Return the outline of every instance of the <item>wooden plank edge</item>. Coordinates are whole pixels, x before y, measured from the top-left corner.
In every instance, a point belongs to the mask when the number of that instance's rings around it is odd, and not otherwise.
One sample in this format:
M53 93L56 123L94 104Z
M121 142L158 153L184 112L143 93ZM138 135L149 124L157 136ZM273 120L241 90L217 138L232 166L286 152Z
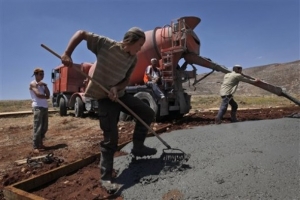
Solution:
M8 199L25 199L36 200L37 195L31 196L31 193L27 192L28 191L32 190L54 180L56 180L61 177L67 175L80 169L95 161L100 155L100 153L97 153L95 154L83 159L81 159L70 164L56 168L41 174L35 177L30 178L16 183L6 187L3 188L4 197ZM37 199L45 199L41 197L40 197ZM13 197L15 198L10 198ZM33 197L35 198L30 198Z
M47 200L44 198L27 192L19 189L12 186L8 186L4 188L3 192L5 199L10 200Z
M0 118L3 117L17 116L30 115L34 113L31 111L20 111L18 112L6 112L0 113ZM49 114L53 113L57 113L59 111L57 110L49 110L48 112Z

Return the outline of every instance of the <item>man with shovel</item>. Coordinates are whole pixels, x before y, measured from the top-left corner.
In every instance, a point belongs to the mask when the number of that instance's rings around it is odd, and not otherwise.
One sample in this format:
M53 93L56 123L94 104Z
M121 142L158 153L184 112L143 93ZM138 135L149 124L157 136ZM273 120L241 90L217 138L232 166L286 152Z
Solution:
M254 83L259 81L258 79L254 79L250 77L243 74L242 71L242 66L238 65L234 65L236 66L233 66L233 71L230 73L225 74L223 82L221 86L220 93L222 100L222 102L218 113L215 119L215 124L220 124L224 114L226 113L229 103L231 106L231 121L234 122L238 122L236 115L237 110L238 108L238 104L234 101L233 96L233 95L236 91L239 83L239 81L241 81L249 83Z
M114 193L121 187L117 184L112 184L113 162L113 156L117 149L118 139L118 125L120 111L128 113L117 101L121 101L140 117L149 126L154 120L155 113L151 108L139 99L131 95L125 94L125 87L128 85L130 76L135 67L137 60L136 54L141 48L145 42L145 33L137 27L133 27L126 32L121 42L114 41L109 38L81 30L76 32L71 38L67 47L61 58L64 65L71 67L73 63L71 57L74 50L81 41L86 40L88 49L96 55L97 59L93 74L91 75L94 81L90 81L85 91L85 94L99 100L98 101L100 126L103 131L104 140L100 142L101 158L100 162L101 170L101 185L110 193ZM134 156L150 156L156 154L157 150L154 148L145 147L144 143L148 130L140 121L137 121L133 135L133 148L131 152ZM94 83L97 82L107 89L108 94Z

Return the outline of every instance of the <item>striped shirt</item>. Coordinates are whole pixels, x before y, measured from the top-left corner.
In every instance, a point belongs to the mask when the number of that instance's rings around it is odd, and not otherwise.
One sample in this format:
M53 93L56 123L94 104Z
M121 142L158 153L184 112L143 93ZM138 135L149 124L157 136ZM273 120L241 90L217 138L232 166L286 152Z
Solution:
M133 71L137 61L136 55L133 56L122 50L120 45L115 41L106 37L94 34L95 33L89 33L87 44L87 48L95 54L97 58L95 67L93 72L93 66L91 69L92 74L89 74L95 81L99 83L109 91L112 87L122 82L126 79L129 79L131 74ZM100 89L98 85L90 81L88 85L86 90L85 95L96 99L100 99L107 98L107 93ZM125 88L117 92L119 97L124 95Z

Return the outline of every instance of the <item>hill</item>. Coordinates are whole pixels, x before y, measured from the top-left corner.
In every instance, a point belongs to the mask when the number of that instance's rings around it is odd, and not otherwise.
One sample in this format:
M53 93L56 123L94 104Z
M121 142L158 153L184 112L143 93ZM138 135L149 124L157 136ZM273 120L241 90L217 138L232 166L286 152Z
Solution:
M261 79L273 85L279 86L286 89L287 93L299 99L300 95L300 60L291 62L271 64L243 69L244 74ZM208 106L209 107L219 106L220 101L219 94L220 86L223 80L224 73L218 72L214 72L196 85L196 89L194 92L194 87L192 86L193 80L190 80L190 88L188 82L182 84L188 93L196 96L199 95L212 95L209 97L197 97L198 99L193 98L192 101L193 107L198 107L199 104L204 108ZM246 83L241 82L236 93L236 97L240 96L240 102L246 102L246 107L261 105L273 106L278 104L282 105L287 102L285 99L282 101L283 98L278 98L271 93L262 89ZM0 112L27 111L31 109L31 99L26 100L0 100ZM198 80L206 74L200 74L196 76ZM272 96L269 98L255 98L258 96ZM53 104L49 98L49 105Z
M300 60L291 62L283 63L277 63L243 69L243 73L250 76L260 79L273 85L285 88L288 94L300 95ZM220 72L214 72L196 85L196 89L194 92L194 87L192 86L189 87L189 83L184 83L183 85L187 92L192 94L205 95L214 95L219 94L220 86L223 80L224 73ZM271 93L262 89L246 83L240 82L239 86L236 93L238 95L247 95L251 96L258 95L271 95ZM206 74L200 74L196 76L198 80ZM190 80L190 84L191 86L194 80Z

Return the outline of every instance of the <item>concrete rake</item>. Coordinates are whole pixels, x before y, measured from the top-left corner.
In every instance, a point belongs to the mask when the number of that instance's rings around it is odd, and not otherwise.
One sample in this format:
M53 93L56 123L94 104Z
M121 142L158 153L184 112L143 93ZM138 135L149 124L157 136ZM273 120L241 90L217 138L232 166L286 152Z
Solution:
M190 156L181 150L173 148L164 141L155 131L151 128L135 113L126 105L120 100L118 98L116 101L122 106L133 116L140 122L168 148L164 149L162 154L161 157L164 161L173 162L185 162L189 160ZM98 86L104 91L108 94L110 92L98 82L91 77L87 74L82 71L79 68L75 67L73 68L91 81ZM41 43L41 46L60 59L61 59L61 56L45 45Z
M182 150L174 148L169 148L167 149L163 149L163 154L162 152L161 158L162 160L168 163L183 163L188 161L190 157L190 154L187 154L182 151Z

